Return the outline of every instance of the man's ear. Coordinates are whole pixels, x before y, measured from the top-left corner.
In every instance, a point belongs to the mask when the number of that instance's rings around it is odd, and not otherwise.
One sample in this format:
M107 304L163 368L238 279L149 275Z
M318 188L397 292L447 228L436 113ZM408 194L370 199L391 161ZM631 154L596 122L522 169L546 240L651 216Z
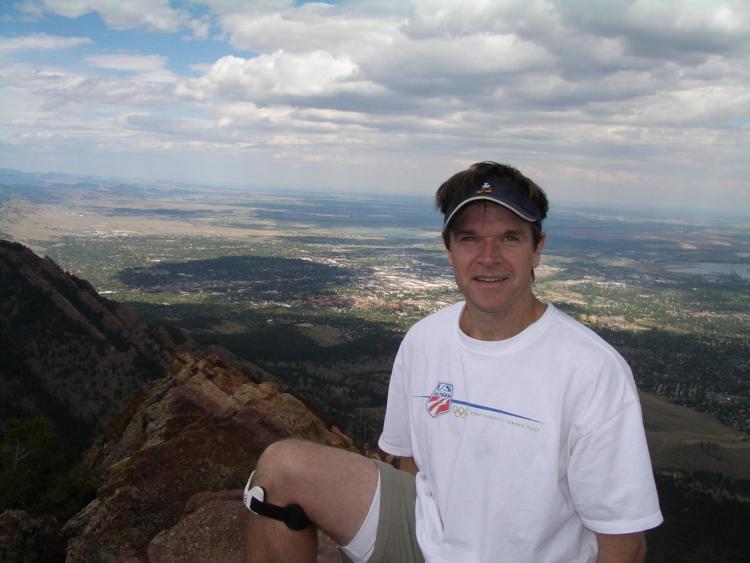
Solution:
M451 232L450 231L443 233L442 237L447 254L449 264L452 268L454 266L452 258L451 245Z
M546 239L546 234L541 232L541 236L534 251L533 267L535 268L539 265L543 249Z

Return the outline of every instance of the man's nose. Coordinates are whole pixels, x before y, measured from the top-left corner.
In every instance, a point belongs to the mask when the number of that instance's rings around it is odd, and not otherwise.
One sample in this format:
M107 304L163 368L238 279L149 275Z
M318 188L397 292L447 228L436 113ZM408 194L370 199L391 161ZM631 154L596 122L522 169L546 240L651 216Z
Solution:
M484 263L495 263L502 260L502 253L501 244L497 241L491 238L482 239L482 241L480 248L480 260Z

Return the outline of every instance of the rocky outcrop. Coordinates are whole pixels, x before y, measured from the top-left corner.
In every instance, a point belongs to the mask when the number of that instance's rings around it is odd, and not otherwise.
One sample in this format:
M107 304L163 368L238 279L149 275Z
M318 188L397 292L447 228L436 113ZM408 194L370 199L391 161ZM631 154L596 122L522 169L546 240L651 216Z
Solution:
M45 414L77 445L89 444L95 432L98 436L84 458L100 480L96 498L61 528L53 519L32 517L20 511L7 511L0 515L0 561L138 562L153 561L243 561L244 529L248 514L241 501L241 489L265 446L284 437L297 437L352 450L352 441L335 428L329 428L305 404L288 394L280 393L273 383L258 383L273 377L249 362L233 362L229 353L203 355L185 334L142 321L128 306L101 298L88 282L63 272L52 260L40 258L24 246L0 240L0 347L5 355L0 370L0 418ZM338 547L322 535L319 561L340 561Z
M0 348L3 352L0 376L4 383L0 391L0 418L42 415L50 417L58 428L66 428L66 437L79 446L87 444L128 397L146 382L163 376L181 345L190 346L192 342L182 333L169 333L164 327L144 322L126 305L101 298L89 283L63 271L49 258L42 259L22 245L0 240Z
M241 501L240 491L263 449L272 442L287 437L299 437L342 448L353 449L352 441L335 429L330 429L301 402L290 395L278 392L272 383L253 383L251 378L215 355L199 358L183 353L176 359L168 376L146 385L88 452L87 461L102 480L96 499L66 524L63 530L68 539L67 561L71 563L93 561L197 561L240 561L244 552L244 526L247 515ZM338 551L332 548L330 557L338 557ZM324 541L321 545L323 557L327 545Z
M224 563L243 563L245 552L243 537L245 532L249 513L241 501L242 489L217 493L200 493L191 498L186 506L184 515L175 526L158 534L149 545L147 553L149 563L193 563L197 561L220 561ZM342 559L338 546L327 536L319 530L318 534L319 546L317 563L340 563Z
M46 563L63 560L65 543L60 531L60 526L54 518L48 517L33 517L21 510L8 510L0 514L0 561L6 562L15 561L22 561L26 563Z
M147 551L148 560L152 563L190 563L194 561L215 561L243 563L244 557L243 542L240 541L245 532L249 513L241 502L242 490L213 493L206 492L196 494L186 503L182 517L175 525L158 533L150 542Z

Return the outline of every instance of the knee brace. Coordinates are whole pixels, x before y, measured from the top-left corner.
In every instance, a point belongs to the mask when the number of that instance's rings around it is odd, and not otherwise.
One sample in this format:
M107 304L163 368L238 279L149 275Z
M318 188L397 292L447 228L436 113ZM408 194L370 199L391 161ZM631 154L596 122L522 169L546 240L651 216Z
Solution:
M278 506L265 501L266 496L266 491L263 487L251 485L255 471L253 471L250 476L244 490L243 500L246 507L254 514L278 520L286 524L288 528L294 531L299 531L308 527L311 522L300 505L296 504L292 504L285 507Z

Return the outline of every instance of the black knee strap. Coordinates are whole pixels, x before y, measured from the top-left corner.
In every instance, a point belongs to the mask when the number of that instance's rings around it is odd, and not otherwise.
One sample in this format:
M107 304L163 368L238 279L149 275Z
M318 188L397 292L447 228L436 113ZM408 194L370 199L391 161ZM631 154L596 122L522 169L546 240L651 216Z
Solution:
M288 528L294 531L299 531L308 527L312 523L300 505L296 504L289 505L285 507L278 506L265 501L266 491L263 487L257 486L250 486L254 472L251 475L245 488L243 497L244 503L249 510L255 514L278 520L286 524Z

